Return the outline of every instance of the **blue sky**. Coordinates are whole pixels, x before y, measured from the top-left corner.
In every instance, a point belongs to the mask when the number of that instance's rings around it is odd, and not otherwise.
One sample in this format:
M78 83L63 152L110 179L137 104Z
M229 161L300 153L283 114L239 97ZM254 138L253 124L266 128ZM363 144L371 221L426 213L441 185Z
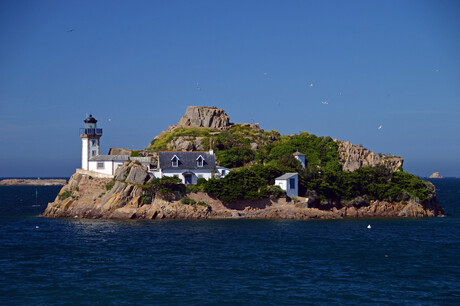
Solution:
M452 1L127 1L4 1L0 2L0 177L41 176L70 176L80 164L81 146L79 130L87 113L93 114L104 131L101 142L104 155L112 147L144 149L157 134L179 120L188 105L215 106L225 109L233 122L258 122L262 128L288 134L304 131L349 141L377 152L403 156L406 171L422 176L438 171L445 176L460 176L460 1Z

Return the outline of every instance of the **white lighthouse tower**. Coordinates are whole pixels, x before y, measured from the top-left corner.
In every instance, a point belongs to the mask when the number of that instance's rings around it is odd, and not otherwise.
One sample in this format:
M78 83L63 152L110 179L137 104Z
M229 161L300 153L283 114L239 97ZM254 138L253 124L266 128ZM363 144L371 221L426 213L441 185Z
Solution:
M82 170L89 170L89 159L100 154L100 138L102 135L102 128L97 128L97 121L91 114L84 120L85 124L85 127L80 129L80 136L82 139Z

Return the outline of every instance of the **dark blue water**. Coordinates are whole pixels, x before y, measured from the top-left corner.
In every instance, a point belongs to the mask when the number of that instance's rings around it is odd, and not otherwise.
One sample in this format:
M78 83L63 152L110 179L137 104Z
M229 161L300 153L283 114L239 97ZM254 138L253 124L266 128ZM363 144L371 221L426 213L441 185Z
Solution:
M164 221L125 221L54 219L37 217L54 198L61 187L0 187L0 304L124 304L299 304L314 303L339 304L460 304L460 179L444 179L434 181L438 189L438 196L448 215L444 218L410 219L376 219L312 221L232 220ZM34 206L36 189L39 195L38 206Z

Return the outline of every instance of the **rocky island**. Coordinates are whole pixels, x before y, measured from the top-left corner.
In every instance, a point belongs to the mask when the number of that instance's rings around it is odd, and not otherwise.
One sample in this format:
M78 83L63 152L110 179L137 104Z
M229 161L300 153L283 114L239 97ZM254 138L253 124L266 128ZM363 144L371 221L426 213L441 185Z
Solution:
M440 178L438 179L444 178L439 172L435 172L433 173L428 177L431 178Z
M328 137L318 137L305 132L300 134L283 136L278 131L265 131L256 124L233 124L224 110L212 107L190 106L177 124L160 133L145 150L125 151L136 158L127 159L115 172L112 178L92 176L87 172L77 171L59 193L54 202L48 204L43 217L128 219L197 219L222 218L321 219L368 217L428 217L444 215L443 209L437 202L434 185L402 170L403 158L375 153L356 145ZM208 163L213 164L208 156L215 156L217 165L209 178L201 177L188 180L189 170L183 173L183 178L161 175L171 170L162 169L162 155L165 151L177 153L183 163L187 162L180 152L201 152ZM283 173L296 174L298 178L298 192L296 196L289 195L274 182L283 177ZM149 158L150 164L146 164L136 157ZM305 157L304 163L295 158L300 155ZM225 176L221 169L231 170Z

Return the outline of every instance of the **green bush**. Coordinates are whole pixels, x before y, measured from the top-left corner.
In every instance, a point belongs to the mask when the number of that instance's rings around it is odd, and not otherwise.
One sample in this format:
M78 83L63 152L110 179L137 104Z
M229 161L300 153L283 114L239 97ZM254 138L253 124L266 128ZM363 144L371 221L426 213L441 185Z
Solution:
M140 155L139 151L135 150L131 151L131 152L130 156L133 157L139 157Z
M187 197L183 197L181 200L181 203L184 204L188 204L192 205L196 203L196 201Z
M210 206L209 205L203 201L200 201L196 204L198 205L206 207Z
M58 196L61 201L73 195L71 194L74 193L70 190L68 190L64 192L59 194Z
M208 180L205 186L204 191L213 195L225 202L232 202L241 199L257 199L266 196L266 188L267 182L257 174L249 169L245 168L237 171L232 171L222 179L212 179Z
M286 191L284 191L281 187L274 185L273 186L269 186L268 191L268 192L270 199L275 200L279 198L286 197Z
M206 183L207 180L204 178L201 177L197 179L197 183L195 184L198 186L200 186Z
M181 179L176 176L171 177L167 176L163 176L165 177L155 179L148 182L144 185L142 187L144 194L150 194L148 195L159 194L168 200L172 199L175 194L184 195L186 192L186 188Z
M115 180L112 180L112 181L106 184L106 190L111 190L113 187L115 183Z

